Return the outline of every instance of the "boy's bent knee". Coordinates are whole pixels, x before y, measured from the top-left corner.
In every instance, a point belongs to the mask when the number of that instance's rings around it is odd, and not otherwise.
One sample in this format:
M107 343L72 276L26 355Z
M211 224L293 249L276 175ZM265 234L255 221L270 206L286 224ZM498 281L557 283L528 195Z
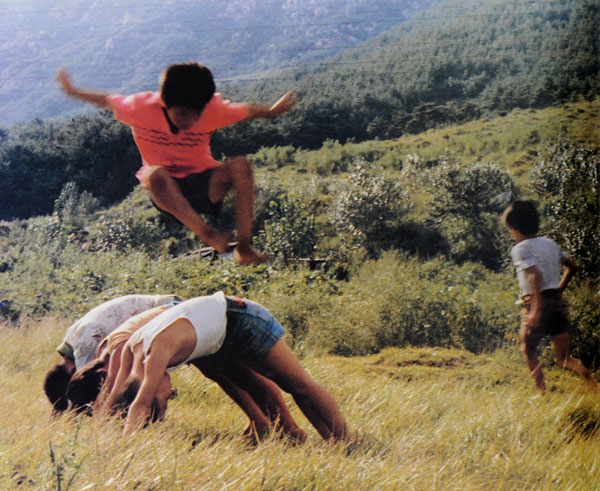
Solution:
M164 190L167 184L168 180L172 179L169 173L164 167L160 166L152 166L147 173L147 177L149 188L151 192L159 192Z
M253 176L253 168L249 160L243 157L236 157L228 161L231 167L234 174L239 177L252 178Z

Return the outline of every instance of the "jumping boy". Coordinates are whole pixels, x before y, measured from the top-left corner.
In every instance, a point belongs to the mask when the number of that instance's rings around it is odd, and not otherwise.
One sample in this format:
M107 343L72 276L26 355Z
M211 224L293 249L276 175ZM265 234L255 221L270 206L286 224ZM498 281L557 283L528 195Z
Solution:
M512 236L517 243L511 250L511 258L515 267L523 304L521 315L520 340L526 363L538 389L544 394L546 389L542 368L537 355L537 348L541 338L549 334L557 363L562 367L577 373L593 391L597 391L598 387L589 370L577 359L569 356L569 334L570 322L567 305L562 294L577 269L576 263L551 239L538 236L539 224L539 217L535 204L531 201L516 200L503 213L503 222L507 225ZM559 281L560 268L562 264L566 265L564 273Z
M70 96L113 111L116 119L130 126L144 164L136 174L143 188L148 190L154 203L160 211L176 218L209 245L221 253L227 250L232 239L231 233L216 231L201 218L201 214L216 216L227 193L233 188L235 195L235 208L237 231L237 245L234 251L235 260L242 265L269 261L269 256L256 251L251 244L254 215L254 181L252 167L247 159L240 157L230 159L221 164L214 159L210 150L210 137L214 130L245 120L276 117L291 109L297 101L292 98L293 90L287 93L270 107L244 103L230 103L215 92L215 83L209 68L195 63L169 65L162 73L160 92L143 92L127 96L107 94L75 87L66 71L60 70L57 77L65 93Z
M241 360L291 394L305 415L324 439L339 440L348 436L345 422L335 401L327 391L310 377L282 338L284 330L272 315L263 307L251 301L227 297L221 291L213 295L191 299L170 309L146 324L131 337L124 348L119 372L106 403L110 409L128 409L124 435L128 436L145 424L155 409L159 417L164 413L170 391L170 382L165 372L183 363L195 363L217 352L225 359Z

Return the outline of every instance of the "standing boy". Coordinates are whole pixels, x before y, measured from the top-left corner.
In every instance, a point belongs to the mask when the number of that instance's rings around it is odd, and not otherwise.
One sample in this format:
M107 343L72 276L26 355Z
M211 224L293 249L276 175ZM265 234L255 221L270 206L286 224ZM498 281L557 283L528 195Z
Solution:
M245 120L276 117L291 109L296 101L291 99L293 91L289 92L270 107L225 101L215 90L214 80L209 68L195 63L169 65L162 73L160 92L143 92L127 96L111 95L75 87L66 72L62 70L58 73L58 80L67 95L113 111L116 118L132 128L134 138L142 157L143 165L136 175L143 187L149 191L154 203L162 212L173 216L219 252L225 252L232 238L230 232L220 232L209 226L199 215L217 215L224 198L232 188L235 192L235 209L237 228L237 246L234 251L235 260L242 265L269 261L269 256L258 252L251 245L254 210L254 179L250 161L241 157L233 158L221 164L214 159L210 150L210 137L214 130Z
M521 315L520 341L527 365L535 384L543 394L546 390L543 372L537 354L537 347L542 337L550 335L557 364L578 374L592 391L597 391L598 387L589 370L577 359L569 356L569 334L570 322L567 305L563 298L562 293L568 284L577 268L576 263L551 239L537 236L539 228L539 217L535 204L531 201L516 200L504 212L503 221L508 227L512 236L517 243L511 250L511 258L516 270L521 296L524 303ZM565 271L559 282L560 267L565 264Z

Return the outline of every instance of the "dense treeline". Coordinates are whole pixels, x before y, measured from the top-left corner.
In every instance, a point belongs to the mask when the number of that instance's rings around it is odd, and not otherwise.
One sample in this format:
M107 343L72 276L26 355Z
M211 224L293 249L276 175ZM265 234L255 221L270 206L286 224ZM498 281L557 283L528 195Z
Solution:
M476 119L487 114L519 108L538 108L577 97L597 94L600 87L598 28L600 24L600 7L596 1L574 1L532 4L513 2L444 3L428 14L428 18L410 21L354 49L349 49L320 68L313 66L289 75L286 84L294 76L306 98L304 112L286 121L281 131L294 136L302 146L314 146L322 143L317 134L342 141L397 137L405 133L416 133L450 123Z

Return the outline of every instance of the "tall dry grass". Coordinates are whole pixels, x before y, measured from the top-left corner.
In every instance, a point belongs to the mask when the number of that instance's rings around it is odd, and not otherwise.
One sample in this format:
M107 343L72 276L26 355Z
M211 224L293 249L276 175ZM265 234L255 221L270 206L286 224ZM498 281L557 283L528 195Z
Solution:
M555 368L547 370L550 394L538 398L518 353L503 350L490 355L476 355L456 350L414 349L389 349L366 358L308 357L302 360L309 372L332 392L357 438L351 447L323 443L293 403L287 399L299 424L309 432L308 444L298 445L273 435L254 446L241 437L247 421L240 410L215 386L190 367L181 368L173 377L179 395L171 403L165 420L124 441L120 436L121 422L91 417L49 419L49 407L41 388L45 370L59 359L53 349L64 333L65 324L48 320L19 327L0 329L0 378L2 382L0 396L0 489L219 490L296 490L305 489L450 490L491 489L594 490L600 487L600 399L588 393L578 379Z

